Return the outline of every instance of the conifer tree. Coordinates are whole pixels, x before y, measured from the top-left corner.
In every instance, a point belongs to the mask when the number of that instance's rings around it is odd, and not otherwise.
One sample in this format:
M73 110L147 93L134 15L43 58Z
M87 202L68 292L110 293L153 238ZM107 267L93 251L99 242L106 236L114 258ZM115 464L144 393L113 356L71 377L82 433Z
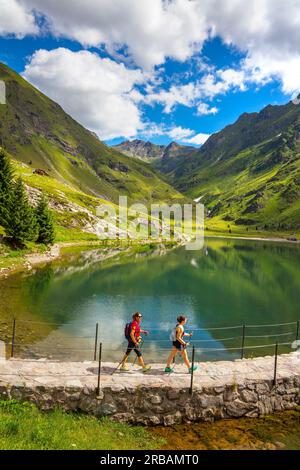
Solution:
M36 219L34 209L30 206L26 192L21 178L18 178L14 186L12 201L13 210L11 210L9 223L6 229L6 233L11 239L12 243L21 246L28 241L36 241L38 233Z
M0 225L6 230L9 224L10 214L12 209L13 187L13 171L8 157L5 151L0 147Z
M38 228L38 237L37 242L42 243L48 245L52 245L54 242L55 236L53 216L48 206L48 202L44 195L42 195L39 201L38 205L36 209L36 217Z

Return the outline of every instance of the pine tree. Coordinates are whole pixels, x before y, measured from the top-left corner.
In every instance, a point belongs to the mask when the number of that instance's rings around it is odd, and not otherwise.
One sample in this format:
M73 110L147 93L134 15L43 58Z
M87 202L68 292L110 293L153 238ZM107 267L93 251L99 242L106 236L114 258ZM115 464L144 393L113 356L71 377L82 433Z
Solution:
M37 222L33 208L30 206L27 195L21 178L18 178L14 186L12 201L13 209L10 215L8 227L6 229L7 235L11 238L11 242L22 247L26 241L35 241L38 235Z
M39 201L38 205L36 209L36 218L38 226L38 237L37 242L42 243L48 245L52 245L54 242L55 236L53 216L48 206L48 202L43 194Z
M9 221L12 208L13 188L13 171L8 157L5 151L0 147L0 224L4 229L8 229Z

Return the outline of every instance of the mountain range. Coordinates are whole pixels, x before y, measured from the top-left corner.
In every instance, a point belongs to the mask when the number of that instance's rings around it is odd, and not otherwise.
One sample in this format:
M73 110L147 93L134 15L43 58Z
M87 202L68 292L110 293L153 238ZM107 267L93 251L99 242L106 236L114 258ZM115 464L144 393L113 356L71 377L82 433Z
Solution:
M165 159L187 155L196 150L195 147L179 145L178 143L172 142L167 145L157 145L150 142L137 139L130 141L125 141L113 147L124 154L131 157L135 157L148 162L161 159Z
M284 105L268 106L257 113L244 113L232 124L212 135L200 149L171 142L167 147L140 140L126 141L114 147L109 147L99 140L97 136L72 119L64 110L4 64L0 64L0 80L5 80L7 92L7 105L0 107L0 143L16 163L18 172L24 176L26 184L35 190L44 189L59 207L63 194L65 199L87 211L93 212L100 199L112 203L117 202L119 194L128 196L131 201L164 201L169 202L199 200L205 204L208 220L216 225L221 224L223 228L240 227L246 231L250 228L277 230L295 230L300 228L300 105L295 101ZM65 213L60 218L67 228L68 221ZM75 205L70 211L74 215L70 225L74 224Z
M300 227L300 107L297 100L283 105L267 106L261 112L241 115L237 121L223 130L211 136L201 148L187 157L173 159L166 168L161 165L160 170L166 173L169 181L177 189L192 198L202 198L201 200L209 210L210 216L234 223L237 225L252 226L258 225L270 229L291 229Z
M267 106L259 112L242 114L235 123L229 125L219 132L212 135L200 149L179 146L180 153L173 152L172 159L163 154L169 147L159 147L160 155L156 146L148 142L135 141L124 144L132 154L145 147L149 149L148 160L154 168L164 174L171 185L179 191L192 199L201 200L206 207L208 216L216 222L221 221L226 222L229 229L231 225L276 230L291 230L300 228L300 106L298 99L283 105Z

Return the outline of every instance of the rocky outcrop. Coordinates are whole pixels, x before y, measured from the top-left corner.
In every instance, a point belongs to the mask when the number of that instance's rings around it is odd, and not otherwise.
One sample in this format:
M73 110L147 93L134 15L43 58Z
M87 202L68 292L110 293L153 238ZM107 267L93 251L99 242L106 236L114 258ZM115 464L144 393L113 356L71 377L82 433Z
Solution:
M166 160L170 158L183 156L187 155L196 150L195 147L189 146L180 145L175 142L172 142L168 145L157 145L152 143L148 141L147 142L140 140L136 139L131 141L125 141L115 146L115 149L128 156L140 158L140 159L149 161L149 159L162 159Z

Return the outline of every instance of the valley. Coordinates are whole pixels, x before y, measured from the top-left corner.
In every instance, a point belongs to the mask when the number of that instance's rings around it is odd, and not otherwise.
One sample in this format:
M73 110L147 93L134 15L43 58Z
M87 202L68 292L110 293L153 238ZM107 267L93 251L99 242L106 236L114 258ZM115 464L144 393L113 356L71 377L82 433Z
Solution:
M55 218L55 244L71 243L77 246L99 243L96 227L99 220L96 216L96 209L99 204L116 205L120 194L128 197L129 202L153 203L158 202L181 203L201 200L206 209L205 236L257 238L296 241L300 234L300 107L291 102L283 106L268 106L259 113L242 115L236 122L218 133L211 136L201 148L180 145L174 142L164 146L138 140L126 141L114 147L109 147L65 113L61 107L40 92L4 64L0 64L0 79L5 81L7 92L7 106L0 106L0 142L10 157L16 179L20 175L25 184L30 202L34 205L41 193L45 194ZM11 248L3 238L5 234L0 223L0 246L1 254L0 267L3 273L26 266L27 255L42 252L42 259L47 249L29 243L23 251L19 252Z

